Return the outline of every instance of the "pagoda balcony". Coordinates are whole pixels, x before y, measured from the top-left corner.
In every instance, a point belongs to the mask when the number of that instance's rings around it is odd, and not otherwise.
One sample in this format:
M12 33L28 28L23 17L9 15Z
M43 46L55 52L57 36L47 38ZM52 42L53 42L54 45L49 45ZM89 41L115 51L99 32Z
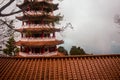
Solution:
M48 51L44 53L35 53L29 52L27 53L23 52L19 52L19 55L25 57L35 57L42 56L40 57L45 56L53 56L58 55L58 52L57 51L51 52Z
M35 0L35 2L43 2L44 1L49 3L53 3L53 0ZM29 1L30 1L31 0L29 0Z
M31 16L42 16L43 15L54 16L52 12L47 13L42 11L28 11L24 12L24 15Z
M38 41L55 41L56 39L51 37L43 38L33 38L29 37L31 38L21 38L21 41L26 41L30 42L33 41L31 42Z
M27 0L29 2L45 2L52 3L54 1L52 0ZM25 3L26 0L24 0Z
M20 32L29 31L43 31L41 30L52 31L50 32L54 31L57 31L58 32L63 30L60 28L55 28L54 26L50 25L39 25L31 24L29 25L24 25L20 28L15 29Z
M36 24L38 25L32 24L28 25L23 25L22 28L54 28L54 26L50 25L40 25Z

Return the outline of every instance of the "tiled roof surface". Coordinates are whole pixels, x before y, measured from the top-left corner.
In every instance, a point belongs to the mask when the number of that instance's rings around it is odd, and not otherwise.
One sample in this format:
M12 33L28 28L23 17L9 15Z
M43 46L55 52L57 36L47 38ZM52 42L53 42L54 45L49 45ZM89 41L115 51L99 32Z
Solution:
M89 55L85 56L77 56L59 57L26 57L28 58L22 57L1 57L0 60L0 79L3 80L120 80L120 55Z

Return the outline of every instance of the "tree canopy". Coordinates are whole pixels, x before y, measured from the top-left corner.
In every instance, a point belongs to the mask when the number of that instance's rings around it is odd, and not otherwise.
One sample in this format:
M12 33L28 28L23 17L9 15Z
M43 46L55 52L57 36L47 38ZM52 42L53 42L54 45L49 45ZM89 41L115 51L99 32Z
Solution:
M15 42L14 37L13 37L9 38L9 39L6 44L6 48L4 49L3 50L4 53L10 56L15 55L15 52L16 54L19 50L15 44Z
M70 51L70 55L85 55L87 53L84 51L85 50L79 47L73 46L72 47Z
M68 55L68 53L66 49L64 47L60 46L58 48L58 52L60 52L64 54L64 55Z

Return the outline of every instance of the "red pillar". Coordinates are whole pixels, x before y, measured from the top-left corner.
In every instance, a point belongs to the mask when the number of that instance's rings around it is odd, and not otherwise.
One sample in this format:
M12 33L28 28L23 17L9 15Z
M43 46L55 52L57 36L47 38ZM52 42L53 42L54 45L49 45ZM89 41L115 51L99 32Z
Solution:
M22 53L22 46L20 46L20 50Z
M55 32L53 32L53 38L55 38Z
M22 27L24 25L24 21L22 21Z
M23 37L23 32L21 35L22 39Z
M55 51L57 51L57 46L55 46Z
M41 50L42 52L40 53L44 54L45 51L43 46Z

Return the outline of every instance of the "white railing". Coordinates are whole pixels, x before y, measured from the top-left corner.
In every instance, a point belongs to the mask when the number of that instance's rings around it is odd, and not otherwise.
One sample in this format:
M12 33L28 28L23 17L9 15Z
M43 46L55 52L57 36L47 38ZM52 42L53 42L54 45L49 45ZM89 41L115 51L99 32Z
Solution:
M42 25L36 24L38 25L34 24L29 24L31 25L23 25L22 28L54 28L54 26L50 25Z
M37 56L35 57L44 56L53 56L58 54L58 52L56 50L55 52L51 52L39 53L29 53L31 52L27 53L23 52L19 52L19 55L24 57L28 57Z
M53 0L34 0L37 2L45 1L49 3L52 3Z
M27 11L23 14L27 15L36 16L34 15L38 16L43 15L48 15L53 16L53 13L51 12L47 13L42 11Z
M21 41L29 41L27 42L32 41L55 41L57 39L53 38L21 38Z

